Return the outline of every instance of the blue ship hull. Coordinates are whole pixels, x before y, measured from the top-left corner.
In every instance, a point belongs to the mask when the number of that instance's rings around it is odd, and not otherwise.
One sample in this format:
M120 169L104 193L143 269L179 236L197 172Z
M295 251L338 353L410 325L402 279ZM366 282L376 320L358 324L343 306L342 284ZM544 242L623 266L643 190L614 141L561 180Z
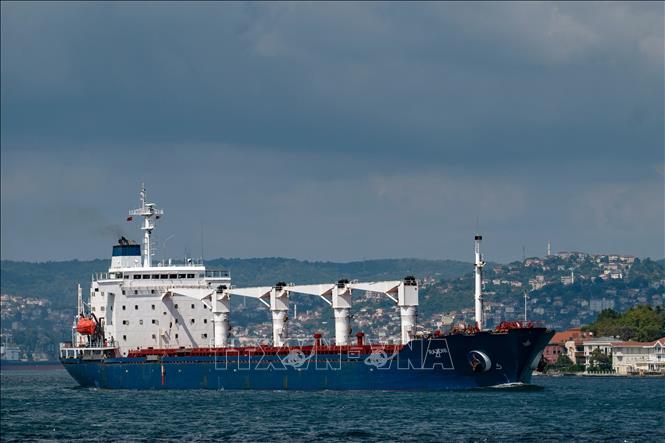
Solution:
M82 386L112 389L180 389L335 390L442 390L475 388L514 383L529 383L534 369L544 348L554 333L543 328L523 328L500 333L483 331L472 335L458 334L418 339L403 346L292 347L282 348L277 352L272 348L243 348L242 353L235 349L217 350L207 356L184 350L165 355L158 352L143 351L146 355L92 360L81 358L62 358L62 363L71 376Z

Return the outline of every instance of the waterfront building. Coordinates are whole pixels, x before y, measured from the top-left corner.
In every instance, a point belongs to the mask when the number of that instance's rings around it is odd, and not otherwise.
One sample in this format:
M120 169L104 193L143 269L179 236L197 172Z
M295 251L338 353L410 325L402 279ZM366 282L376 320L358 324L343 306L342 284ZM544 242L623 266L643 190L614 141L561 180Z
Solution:
M583 342L583 347L584 363L586 370L588 370L590 361L591 355L595 350L599 350L606 355L611 356L613 351L612 349L614 341L615 343L617 338L611 337L596 337L596 338L585 340Z
M654 373L665 374L665 337L652 342L616 342L612 343L612 363L614 371L618 374L626 375L629 374L637 374Z
M576 327L560 332L556 333L550 341L544 353L546 359L551 363L555 362L561 354L567 355L571 361L576 364L585 365L583 341L594 336L591 332L582 331L580 327Z
M569 354L566 347L566 342L573 341L587 332L582 332L580 328L574 328L564 331L558 332L554 335L545 349L543 355L546 361L550 364L555 363L561 355ZM570 358L574 363L575 359Z

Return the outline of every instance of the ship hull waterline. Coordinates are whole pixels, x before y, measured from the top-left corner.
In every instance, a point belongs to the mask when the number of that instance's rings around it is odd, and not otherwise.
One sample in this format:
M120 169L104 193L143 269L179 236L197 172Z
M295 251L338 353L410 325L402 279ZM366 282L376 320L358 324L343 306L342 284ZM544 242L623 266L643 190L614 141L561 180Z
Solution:
M499 333L485 331L470 335L457 334L413 340L403 347L362 346L350 346L331 351L315 347L289 347L276 353L264 352L258 346L251 355L222 350L214 355L196 355L185 350L176 354L160 355L145 351L145 356L87 360L83 358L61 358L64 367L81 386L108 389L204 389L227 390L409 390L432 391L465 389L522 383L529 384L532 372L554 332L541 328L522 328Z

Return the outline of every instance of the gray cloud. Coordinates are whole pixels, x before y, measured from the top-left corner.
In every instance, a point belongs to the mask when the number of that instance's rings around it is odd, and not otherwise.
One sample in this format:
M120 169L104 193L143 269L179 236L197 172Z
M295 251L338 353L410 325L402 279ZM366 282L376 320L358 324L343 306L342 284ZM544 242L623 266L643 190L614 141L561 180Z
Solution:
M176 234L168 250L198 249L199 225L204 224L210 255L285 255L314 258L346 259L387 256L468 257L468 238L479 215L497 260L517 258L523 244L535 251L549 239L567 248L608 250L663 256L663 3L654 3L177 3L2 3L2 258L59 258L63 253L62 242L69 241L66 257L107 255L107 246L100 243L59 212L72 213L72 208L99 208L101 225L123 219L141 181L146 181L168 211L162 235ZM408 237L408 248L398 247Z

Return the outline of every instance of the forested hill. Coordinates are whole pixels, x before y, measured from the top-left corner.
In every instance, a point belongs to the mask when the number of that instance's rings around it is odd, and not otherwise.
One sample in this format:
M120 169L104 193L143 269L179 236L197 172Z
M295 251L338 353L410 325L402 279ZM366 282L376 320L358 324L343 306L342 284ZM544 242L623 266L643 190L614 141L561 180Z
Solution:
M282 281L307 284L320 282L335 281L341 278L365 280L388 279L400 279L407 275L414 275L420 279L425 278L437 280L456 277L473 270L473 264L451 260L389 259L371 260L343 263L306 261L279 257L243 259L235 258L222 258L206 261L206 266L210 269L225 269L231 272L233 284L238 286L269 285ZM0 264L1 279L0 290L2 294L7 294L40 298L49 300L53 307L72 307L75 303L77 281L81 283L84 287L88 286L93 273L107 271L111 261L98 259L87 261L66 261L33 263L2 260Z

